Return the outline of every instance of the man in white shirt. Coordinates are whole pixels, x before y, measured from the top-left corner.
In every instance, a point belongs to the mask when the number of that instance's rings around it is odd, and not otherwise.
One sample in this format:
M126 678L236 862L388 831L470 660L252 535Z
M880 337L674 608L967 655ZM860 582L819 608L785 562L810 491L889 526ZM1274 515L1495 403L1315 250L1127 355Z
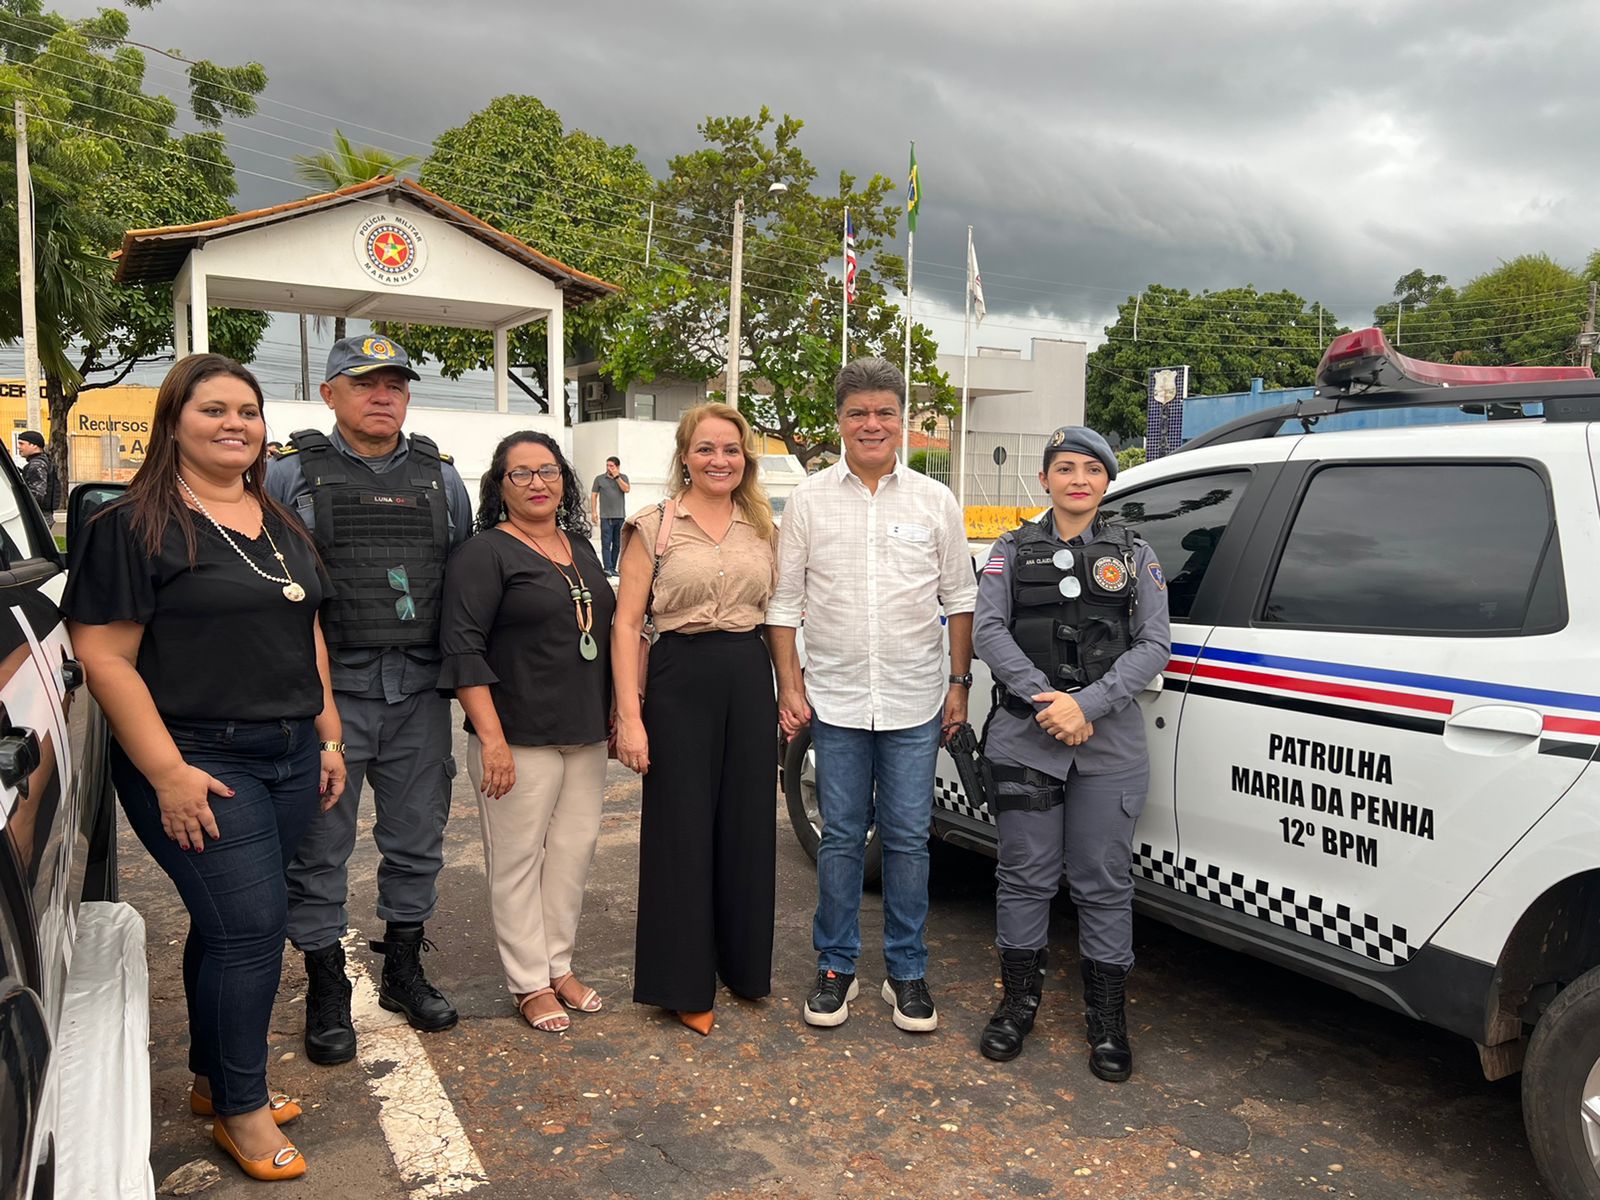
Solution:
M818 854L819 901L812 930L819 974L803 1015L810 1025L829 1027L844 1023L859 989L855 978L866 833L874 816L883 853L884 953L887 977L881 992L899 1029L917 1033L936 1029L937 1013L925 980L928 853L935 766L943 731L966 720L976 586L961 510L947 487L898 463L905 389L901 371L881 358L848 363L834 382L843 460L801 483L786 505L779 543L779 581L766 616L779 685L780 721L790 736L810 722L816 755L818 791L824 826ZM807 666L801 669L795 637L804 617ZM940 617L941 605L949 626L948 668Z

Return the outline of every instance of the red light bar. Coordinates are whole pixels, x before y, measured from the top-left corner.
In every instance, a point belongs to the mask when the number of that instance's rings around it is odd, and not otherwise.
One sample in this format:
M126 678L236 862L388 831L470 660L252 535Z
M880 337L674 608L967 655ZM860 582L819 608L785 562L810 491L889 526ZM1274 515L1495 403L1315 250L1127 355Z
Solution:
M1368 328L1337 336L1328 346L1317 369L1318 386L1334 386L1359 382L1394 387L1417 386L1456 386L1542 382L1595 378L1592 368L1577 366L1544 366L1498 367L1437 363L1411 358L1394 351L1379 328Z

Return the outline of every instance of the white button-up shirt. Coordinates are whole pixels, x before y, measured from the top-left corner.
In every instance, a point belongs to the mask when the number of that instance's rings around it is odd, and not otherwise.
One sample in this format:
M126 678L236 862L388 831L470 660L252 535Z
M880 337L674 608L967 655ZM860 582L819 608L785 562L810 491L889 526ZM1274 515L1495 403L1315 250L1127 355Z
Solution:
M948 689L948 665L940 614L972 613L978 592L962 513L948 487L899 465L881 479L874 493L841 461L800 483L784 507L779 541L778 584L766 614L767 625L804 628L806 698L820 721L849 728L892 730L920 726L940 712Z

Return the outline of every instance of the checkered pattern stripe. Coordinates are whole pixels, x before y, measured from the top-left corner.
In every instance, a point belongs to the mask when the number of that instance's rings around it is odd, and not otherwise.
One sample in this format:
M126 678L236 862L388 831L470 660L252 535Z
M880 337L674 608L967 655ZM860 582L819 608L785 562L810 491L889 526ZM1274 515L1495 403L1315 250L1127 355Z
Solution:
M934 794L934 805L962 816L993 826L994 822L993 816L986 810L974 806L970 804L958 780L949 780L936 776Z
M1296 892L1293 888L1275 887L1260 879L1250 882L1241 872L1226 873L1216 865L1202 865L1192 858L1184 858L1180 864L1171 850L1157 852L1148 844L1139 845L1132 860L1135 873L1153 882L1360 954L1385 967L1406 963L1418 948L1409 944L1404 927L1383 925L1372 914L1355 914L1347 905L1330 903L1319 896Z

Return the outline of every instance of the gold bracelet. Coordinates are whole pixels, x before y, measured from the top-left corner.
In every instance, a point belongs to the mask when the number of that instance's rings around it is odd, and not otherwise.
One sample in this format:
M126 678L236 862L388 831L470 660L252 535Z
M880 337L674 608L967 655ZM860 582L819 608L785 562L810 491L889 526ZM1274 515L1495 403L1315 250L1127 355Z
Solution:
M319 742L319 751L326 752L344 753L347 745L342 741L323 741Z

